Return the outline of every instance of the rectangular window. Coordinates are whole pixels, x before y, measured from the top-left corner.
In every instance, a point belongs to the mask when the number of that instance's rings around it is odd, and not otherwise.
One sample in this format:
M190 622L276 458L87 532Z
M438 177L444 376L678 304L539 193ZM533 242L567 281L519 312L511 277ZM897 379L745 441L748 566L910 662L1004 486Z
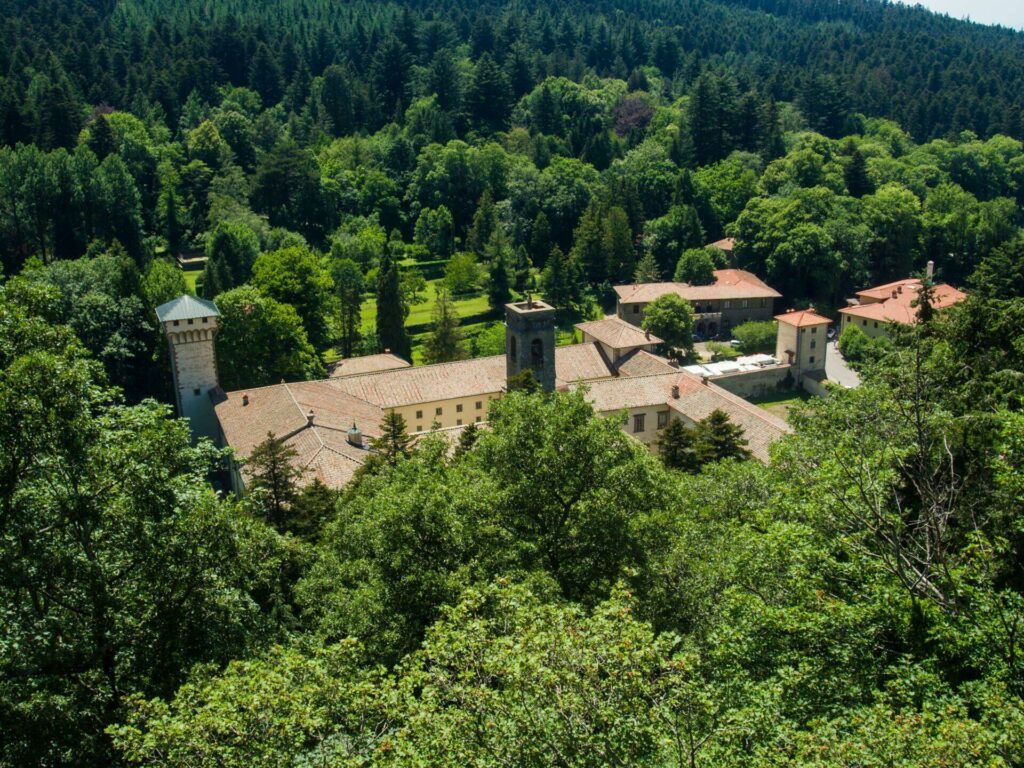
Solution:
M442 407L437 407L435 410L435 415L439 416L442 415L443 411Z
M874 326L874 328L878 328L878 324L876 320L873 324Z
M482 408L482 401L476 401L475 406L476 410L481 410Z
M817 329L816 325L815 327L812 327L811 330L812 335L816 334Z
M760 308L765 308L766 306L766 301L763 297L761 300L760 298Z
M633 433L639 433L644 431L645 414L636 414L633 418Z
M174 320L173 322L173 326L179 326L180 324L181 323L177 320Z
M416 426L416 431L419 432L423 431L422 429L422 425L418 424Z
M201 319L204 324L208 323L208 319L210 318L205 317Z
M480 416L476 416L475 421L476 423L480 423L482 420Z
M809 359L809 363L813 364L815 361L815 356L810 356Z
M461 426L463 424L463 420L462 419L458 419L457 422L457 426Z
M657 426L659 430L667 426L669 418L669 412L665 411L657 413Z
M731 307L731 301L724 301L723 304L723 309L730 309Z
M748 300L744 299L743 301L742 299L742 308L746 309L747 307L748 309Z
M198 388L194 388L193 391L194 396L199 396L200 394L200 389Z
M423 416L423 411L421 410L417 410L416 413L416 418L420 420Z
M867 321L866 319L862 321L863 326L866 327L867 327Z
M632 313L635 314L639 314L640 310L640 306L635 304L633 305L632 306Z
M459 413L463 412L463 406L461 403L456 405L456 412Z
M816 347L816 340L812 340L810 343L810 347L811 349L815 349Z

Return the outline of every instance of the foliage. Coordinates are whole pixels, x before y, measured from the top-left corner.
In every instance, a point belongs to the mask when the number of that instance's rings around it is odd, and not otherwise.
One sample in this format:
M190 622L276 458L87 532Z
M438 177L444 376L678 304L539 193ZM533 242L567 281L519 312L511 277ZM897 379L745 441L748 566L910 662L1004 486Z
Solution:
M777 321L749 321L735 326L732 330L732 337L741 342L741 349L744 354L751 354L762 353L771 354L775 353L778 329Z
M437 292L433 313L432 327L424 344L424 359L426 363L440 363L463 359L466 355L464 336L459 327L459 322L453 308L450 295L446 289L440 288Z
M680 353L685 356L693 355L693 332L694 316L692 306L673 292L659 297L645 307L642 328L661 339L669 352L674 355Z
M219 297L217 304L221 314L216 342L218 369L221 385L228 391L249 387L264 386L286 380L314 379L323 376L323 367L308 339L300 318L292 307L265 296L251 286L244 286L227 292Z

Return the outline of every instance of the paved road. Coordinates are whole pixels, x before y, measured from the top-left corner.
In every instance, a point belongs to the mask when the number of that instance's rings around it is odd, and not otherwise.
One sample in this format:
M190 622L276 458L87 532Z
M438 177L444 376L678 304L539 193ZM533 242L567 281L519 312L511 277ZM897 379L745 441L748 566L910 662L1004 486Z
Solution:
M825 369L828 380L835 382L846 388L853 388L859 385L860 381L858 375L849 368L838 349L835 341L830 341L827 346L826 362Z

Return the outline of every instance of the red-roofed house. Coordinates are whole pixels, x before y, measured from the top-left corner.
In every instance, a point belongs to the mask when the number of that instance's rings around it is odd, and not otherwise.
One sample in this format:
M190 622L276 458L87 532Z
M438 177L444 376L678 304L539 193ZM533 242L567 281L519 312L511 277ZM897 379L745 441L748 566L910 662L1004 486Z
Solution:
M823 373L825 369L825 358L827 346L827 328L831 321L827 317L817 314L812 308L808 310L791 311L775 316L778 323L776 358L781 361L792 366L792 373L795 381L801 382L804 375Z
M753 274L741 269L723 269L714 271L715 282L708 285L693 285L677 282L646 283L616 286L618 317L634 325L641 325L647 304L663 295L674 294L692 303L695 314L695 333L709 338L727 336L736 325L753 320L769 320L773 316L775 299L782 296Z
M855 324L867 335L872 338L887 335L889 327L895 323L911 325L917 322L917 302L922 282L916 278L908 278L858 292L855 297L848 300L848 306L840 310L842 329ZM940 310L964 300L967 295L948 284L939 284L934 287L933 298L933 308Z

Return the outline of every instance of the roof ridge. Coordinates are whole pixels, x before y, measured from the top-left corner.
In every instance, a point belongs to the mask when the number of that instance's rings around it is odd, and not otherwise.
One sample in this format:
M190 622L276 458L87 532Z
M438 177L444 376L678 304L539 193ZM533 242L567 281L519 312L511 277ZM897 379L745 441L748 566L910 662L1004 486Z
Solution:
M715 388L719 393L745 410L754 415L767 421L776 423L774 424L789 433L793 429L784 421L775 415L716 384L707 380L707 386Z

